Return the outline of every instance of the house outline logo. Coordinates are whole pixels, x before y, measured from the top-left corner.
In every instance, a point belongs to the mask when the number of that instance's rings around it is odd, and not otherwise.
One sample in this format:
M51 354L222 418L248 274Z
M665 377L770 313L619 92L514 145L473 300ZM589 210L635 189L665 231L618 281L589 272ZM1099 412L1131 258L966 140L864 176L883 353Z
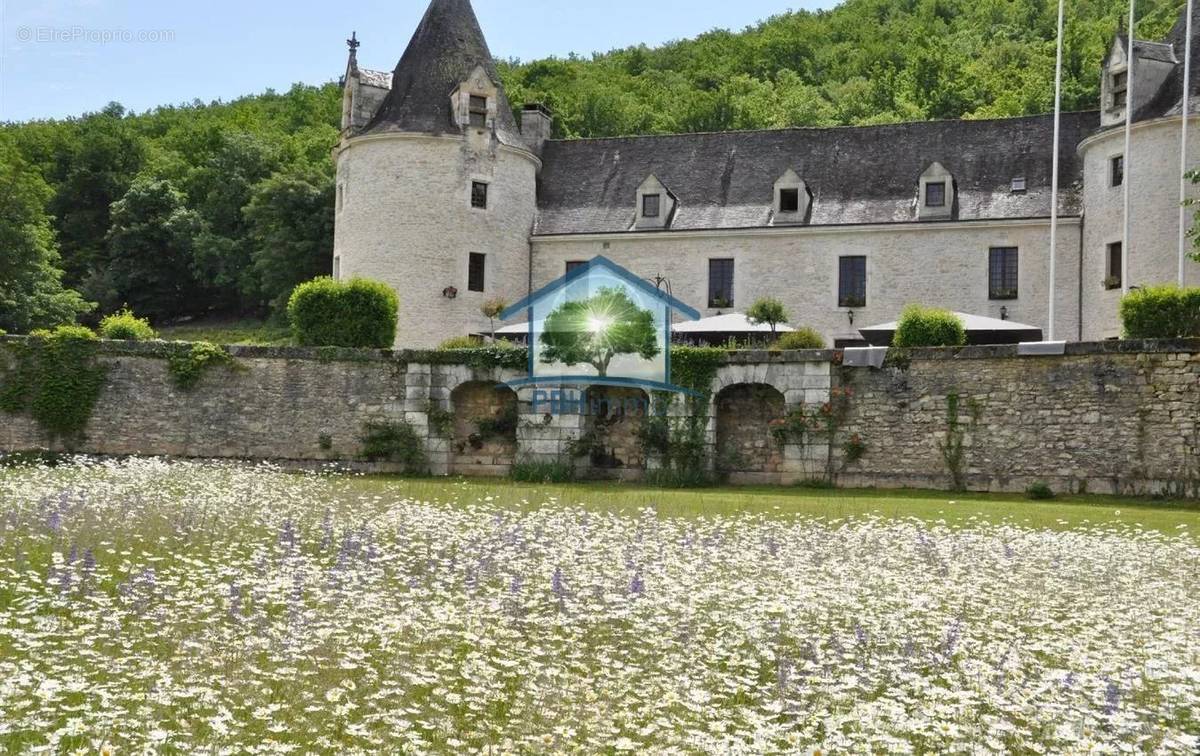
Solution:
M501 312L499 318L506 321L524 313L528 327L528 377L505 382L512 389L540 385L604 385L691 394L696 392L671 383L670 353L672 316L678 314L689 320L699 319L700 312L603 256L597 256L530 294ZM542 356L560 354L563 350L552 345L544 338L547 320L560 323L570 309L577 318L585 302L618 303L622 313L631 316L626 323L614 323L611 318L591 316L589 320L596 328L580 328L579 333L594 339L607 328L640 329L643 346L649 347L649 318L653 323L655 354L649 358L643 353L623 351L613 355L600 367L581 359L572 363L556 360L542 360Z

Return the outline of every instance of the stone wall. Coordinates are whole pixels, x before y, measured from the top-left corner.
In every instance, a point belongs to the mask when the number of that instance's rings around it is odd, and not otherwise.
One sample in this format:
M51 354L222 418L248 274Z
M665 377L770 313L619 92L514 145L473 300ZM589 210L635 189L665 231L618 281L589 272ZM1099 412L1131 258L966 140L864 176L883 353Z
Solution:
M1158 493L1200 495L1200 341L1173 342L1107 342L1069 345L1062 357L1016 357L1014 347L971 347L960 350L914 350L910 358L879 370L839 368L835 383L851 388L845 434L858 433L867 447L862 460L846 466L838 481L847 486L876 485L946 488L952 483L953 443L962 440L960 472L968 489L1018 491L1039 480L1059 491L1143 494Z
M842 367L838 351L736 352L717 369L706 412L710 465L734 483L790 483L834 472L839 485L950 488L957 482L971 489L1017 491L1042 480L1056 490L1200 496L1200 340L1069 344L1063 357L1020 357L1013 346L892 352L882 369ZM97 454L266 459L302 463L341 462L383 471L400 469L396 463L363 464L361 438L365 423L408 422L424 445L428 470L434 474L504 475L514 461L570 461L583 476L635 479L657 463L637 446L638 412L613 416L612 400L625 407L628 391L611 391L603 416L534 405L533 388L496 390L496 384L523 377L524 371L449 363L446 353L252 347L230 347L239 368L214 367L190 390L177 389L169 374L167 356L187 345L102 342L99 358L110 370L78 451ZM0 451L63 447L25 415L0 413ZM801 408L819 418L826 405L835 408L831 431L821 419L801 443L780 444L770 431L770 422ZM515 401L519 410L517 427L473 445L480 418L498 418ZM604 455L579 455L579 446L605 424ZM18 337L0 337L0 385L14 360L5 345ZM856 462L846 459L846 442L853 436L861 439L866 451ZM671 412L683 413L684 402L676 401Z

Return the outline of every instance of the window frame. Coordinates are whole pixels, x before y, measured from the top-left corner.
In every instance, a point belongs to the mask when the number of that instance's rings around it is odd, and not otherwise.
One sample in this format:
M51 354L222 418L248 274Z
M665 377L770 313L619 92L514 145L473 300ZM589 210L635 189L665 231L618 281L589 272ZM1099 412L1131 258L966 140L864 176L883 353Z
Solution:
M584 260L566 260L564 268L564 275L569 275L574 270L587 264L588 261Z
M1128 70L1114 71L1111 75L1110 83L1112 95L1111 109L1121 109L1125 107L1127 103L1128 85Z
M467 290L473 292L484 292L486 288L486 253L470 252L468 260L467 283Z
M641 214L643 218L659 218L661 213L661 194L657 193L646 193L642 195L641 210ZM654 213L647 212L647 202L653 199L654 207Z
M993 246L989 248L988 267L988 300L1013 300L1019 298L1019 248L1015 246Z
M781 213L798 213L800 208L799 187L783 187L779 189L779 207ZM791 201L785 201L786 198ZM790 203L791 207L787 207Z
M1123 185L1124 177L1124 154L1114 155L1109 158L1109 177L1110 187L1119 187Z
M925 185L924 205L927 207L940 208L946 206L947 181L928 181ZM940 200L936 203L930 202L930 190L937 186L940 193Z
M487 210L488 206L488 182L475 180L471 180L470 204L473 209ZM476 190L481 188L482 190L482 204L478 202L479 196Z
M867 257L863 255L841 255L838 259L838 306L852 309L865 307L867 303ZM852 269L858 266L862 266L860 270Z
M709 309L727 309L735 306L734 290L736 258L708 258L708 291L707 304Z
M468 96L468 126L475 128L486 128L487 123L488 105L488 97L485 95L476 95L472 94ZM475 122L478 115L479 121Z
M1106 254L1105 261L1106 275L1103 284L1107 291L1122 288L1122 273L1124 252L1123 247L1123 240L1106 243Z

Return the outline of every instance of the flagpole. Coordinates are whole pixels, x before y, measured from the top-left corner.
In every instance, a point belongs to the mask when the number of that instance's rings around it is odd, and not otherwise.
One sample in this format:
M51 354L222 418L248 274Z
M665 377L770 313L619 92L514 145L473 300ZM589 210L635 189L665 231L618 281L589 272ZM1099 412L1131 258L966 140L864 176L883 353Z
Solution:
M1190 89L1190 74L1193 0L1188 0L1186 12L1182 112L1180 159L1180 178L1178 248L1178 265L1177 284L1181 287L1185 285L1186 213L1185 202L1187 198L1187 156Z
M1049 265L1049 305L1047 341L1053 341L1055 334L1056 265L1057 231L1058 213L1058 197L1061 83L1063 42L1063 30L1064 0L1058 0L1054 102L1052 160Z
M1129 0L1129 18L1127 43L1125 120L1124 134L1123 173L1122 181L1123 189L1123 222L1121 276L1121 286L1122 296L1128 294L1129 284L1128 263L1131 251L1130 246L1130 186L1132 162L1130 153L1132 113L1134 105L1134 22L1135 0Z

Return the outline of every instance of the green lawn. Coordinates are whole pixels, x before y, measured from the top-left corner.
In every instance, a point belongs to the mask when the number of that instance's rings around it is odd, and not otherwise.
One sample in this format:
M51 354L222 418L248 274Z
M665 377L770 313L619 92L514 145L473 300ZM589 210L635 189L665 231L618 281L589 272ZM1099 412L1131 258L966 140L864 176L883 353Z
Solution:
M961 493L923 490L819 489L800 487L728 487L693 489L666 489L616 482L583 482L567 484L531 484L492 479L406 479L387 476L362 476L351 479L355 488L372 493L402 492L407 496L434 501L487 501L498 505L535 506L547 500L630 515L648 506L662 516L687 517L745 514L792 515L832 518L861 516L910 517L953 525L976 523L1008 523L1027 527L1061 529L1093 524L1117 523L1174 533L1184 529L1200 534L1200 502L1158 500L1097 495L1057 497L1050 501L1033 501L1019 494Z
M256 319L204 319L181 324L162 327L158 328L159 335L163 340L186 341L203 341L220 344L237 344L275 346L291 344L291 333L287 326Z

